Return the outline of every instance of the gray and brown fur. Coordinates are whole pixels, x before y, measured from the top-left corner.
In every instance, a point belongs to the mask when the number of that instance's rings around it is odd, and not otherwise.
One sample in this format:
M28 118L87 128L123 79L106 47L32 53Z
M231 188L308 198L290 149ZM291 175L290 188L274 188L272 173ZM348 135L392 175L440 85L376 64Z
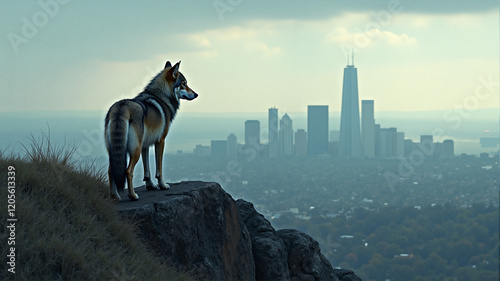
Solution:
M111 196L120 201L119 191L123 191L126 179L128 186L128 196L130 200L138 200L139 196L135 192L133 186L133 175L134 169L141 155L143 160L145 185L148 190L158 189L150 179L149 162L149 147L155 145L156 176L159 188L163 190L170 189L169 185L164 183L162 175L162 161L166 136L178 109L180 99L192 100L198 96L193 90L188 87L186 79L179 71L180 62L172 66L168 60L164 68L146 87L140 94L133 99L127 99L121 100L112 105L106 116L105 123L105 140L109 158L109 167L108 171ZM127 167L127 153L130 159Z

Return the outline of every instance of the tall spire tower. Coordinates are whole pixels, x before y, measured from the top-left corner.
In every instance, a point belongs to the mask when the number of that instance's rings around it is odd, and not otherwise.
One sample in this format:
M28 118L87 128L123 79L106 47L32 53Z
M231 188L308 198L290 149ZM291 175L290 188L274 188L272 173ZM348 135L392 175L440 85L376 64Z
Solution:
M352 52L352 60L350 66L349 64L344 68L341 115L340 134L338 155L344 157L355 157L353 158L363 157L360 130L359 106L358 91L357 70L354 66L354 52Z

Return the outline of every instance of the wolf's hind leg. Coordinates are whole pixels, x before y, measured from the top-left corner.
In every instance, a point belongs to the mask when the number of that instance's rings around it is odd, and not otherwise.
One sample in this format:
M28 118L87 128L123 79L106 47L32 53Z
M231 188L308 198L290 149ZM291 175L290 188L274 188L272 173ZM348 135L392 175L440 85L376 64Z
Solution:
M110 188L110 195L112 199L119 202L121 199L121 198L117 190L117 188L113 181L110 168L108 168L108 173Z
M139 197L135 192L133 186L133 174L135 166L139 160L139 159L141 155L141 151L140 147L137 147L130 156L130 162L128 167L126 171L127 176L128 190L128 196L130 200L134 201L139 199Z
M149 159L149 147L147 148L143 148L142 151L142 158L144 170L144 176L145 186L147 190L155 190L158 188L151 180L150 176Z

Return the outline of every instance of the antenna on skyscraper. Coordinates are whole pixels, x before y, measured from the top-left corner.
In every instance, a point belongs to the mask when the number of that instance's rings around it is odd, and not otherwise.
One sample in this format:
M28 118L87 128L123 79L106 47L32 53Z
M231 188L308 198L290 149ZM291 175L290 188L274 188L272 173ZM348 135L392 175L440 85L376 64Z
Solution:
M354 51L352 47L352 64L354 67Z

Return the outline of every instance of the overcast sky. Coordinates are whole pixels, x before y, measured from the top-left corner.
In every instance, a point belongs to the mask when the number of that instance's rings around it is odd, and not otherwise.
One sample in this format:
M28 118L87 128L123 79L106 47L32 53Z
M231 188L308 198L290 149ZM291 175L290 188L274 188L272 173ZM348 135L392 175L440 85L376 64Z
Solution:
M375 99L375 111L413 111L446 110L463 107L467 110L499 107L498 90L499 64L499 11L497 1L379 1L259 1L251 0L189 1L123 1L42 0L38 1L0 1L0 112L51 110L107 110L115 100L134 97L163 66L166 60L174 62L182 59L181 68L190 86L200 94L199 99L181 104L182 110L188 112L263 112L275 105L282 112L306 111L309 104L330 105L330 111L340 111L343 72L350 50L354 48L354 64L358 69L359 99Z

